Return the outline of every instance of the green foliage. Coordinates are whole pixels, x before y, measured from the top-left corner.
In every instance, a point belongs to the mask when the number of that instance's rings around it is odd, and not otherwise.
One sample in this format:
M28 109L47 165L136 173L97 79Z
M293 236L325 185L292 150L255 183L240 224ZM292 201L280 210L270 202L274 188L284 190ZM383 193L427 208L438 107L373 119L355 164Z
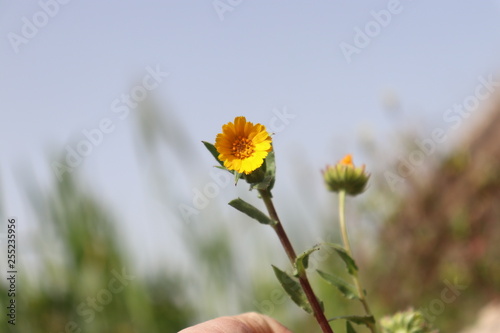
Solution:
M353 327L349 321L346 321L346 333L356 333L356 332Z
M293 275L298 276L303 275L308 267L309 263L309 256L314 252L319 250L319 247L314 247L304 252L297 257L295 261L295 274Z
M331 321L340 320L344 320L360 325L364 325L368 327L375 324L375 320L373 316L338 316L340 317L335 317L328 320Z
M141 331L154 332L177 331L188 325L193 314L191 305L178 301L186 296L179 284L180 280L172 275L140 278L127 259L116 229L116 223L110 215L91 195L82 191L76 181L71 177L67 176L50 191L39 189L33 189L28 193L40 225L40 232L34 243L42 270L33 273L35 278L19 273L18 314L16 331L35 333L77 331L84 333L104 331L111 332L130 332ZM0 290L0 299L5 302L6 291ZM25 266L18 270L25 273L32 268Z
M263 224L269 225L273 226L276 222L271 219L265 214L254 206L248 203L242 199L238 198L231 201L229 205L242 212L252 218Z
M275 274L283 288L286 292L296 304L307 312L311 314L312 310L310 305L305 294L301 287L299 282L297 281L291 276L273 265L273 269Z
M348 273L353 276L357 276L358 268L353 258L347 253L343 247L337 244L331 243L326 243L324 244L334 249L335 251L343 261L345 263Z
M356 291L354 286L335 275L323 272L324 271L317 270L318 274L326 281L330 284L336 287L343 295L345 297L348 299L359 299L359 296Z

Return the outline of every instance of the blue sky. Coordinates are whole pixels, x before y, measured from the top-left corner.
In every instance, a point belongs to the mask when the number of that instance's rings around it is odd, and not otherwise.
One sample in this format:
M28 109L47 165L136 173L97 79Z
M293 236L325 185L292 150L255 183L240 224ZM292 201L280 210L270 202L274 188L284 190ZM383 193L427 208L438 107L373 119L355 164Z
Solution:
M500 4L498 0L474 1L294 1L71 1L66 4L44 0L37 2L0 2L0 97L4 125L0 134L0 179L2 183L5 215L16 215L30 230L29 211L20 191L18 171L23 168L32 171L43 184L54 176L47 155L84 139L82 131L96 128L103 119L110 119L114 127L76 169L95 184L94 188L117 208L121 217L130 225L146 214L153 231L141 237L146 240L163 228L159 214L143 197L144 193L134 151L133 117L120 118L112 109L112 102L131 91L153 68L169 74L150 93L158 103L172 108L197 148L188 154L205 155L200 140L212 140L222 125L239 115L269 125L278 110L286 110L295 117L275 138L275 146L281 150L282 162L300 151L318 168L350 151L357 151L356 141L362 130L369 129L377 143L388 149L395 123L389 119L383 99L395 95L401 106L397 125L409 128L424 123L424 130L444 125L443 112L473 92L479 77L496 73L500 63ZM355 45L356 30L366 31L367 27L378 29L348 62L340 46L343 42ZM376 22L375 16L390 12L390 8L397 8L385 25ZM207 170L200 170L201 178L193 181L201 186L207 182ZM38 25L36 33L25 27L27 21ZM230 9L219 14L214 4ZM200 169L212 163L207 155ZM138 227L130 226L129 231L139 231ZM190 185L180 191L186 195Z

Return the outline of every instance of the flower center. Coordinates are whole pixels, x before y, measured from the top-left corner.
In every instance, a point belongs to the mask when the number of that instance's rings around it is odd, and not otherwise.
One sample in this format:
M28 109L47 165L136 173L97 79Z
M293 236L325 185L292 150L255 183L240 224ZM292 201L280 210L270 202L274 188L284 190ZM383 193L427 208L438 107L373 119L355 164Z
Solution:
M232 149L232 155L239 159L242 159L250 157L254 152L255 147L252 141L247 138L240 136L233 142Z

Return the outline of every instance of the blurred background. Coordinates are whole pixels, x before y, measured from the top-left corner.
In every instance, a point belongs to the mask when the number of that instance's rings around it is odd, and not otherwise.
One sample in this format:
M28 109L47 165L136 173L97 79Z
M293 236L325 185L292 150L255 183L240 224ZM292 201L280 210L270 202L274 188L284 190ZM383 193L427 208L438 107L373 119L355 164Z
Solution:
M348 201L348 220L355 254L376 317L412 307L427 311L427 318L444 332L456 332L477 325L485 311L495 311L500 290L500 198L500 104L497 74L500 67L500 1L322 1L318 2L221 0L205 1L108 1L103 3L60 0L42 0L29 2L0 2L0 98L4 125L0 134L0 265L3 277L7 270L7 218L17 219L17 326L8 325L2 313L1 331L41 332L176 332L186 326L218 316L255 310L270 315L297 332L319 332L317 326L282 293L270 264L289 270L287 259L272 230L236 212L226 203L239 196L257 205L262 204L243 182L235 187L228 175L214 168L215 162L200 141L213 141L223 125L241 114L273 131L278 173L274 201L298 253L321 241L338 241L336 197L324 190L320 170L351 152L356 164L365 164L372 177L367 193ZM342 299L339 293L313 275L312 284L324 300L328 317L360 312L361 308ZM312 255L312 264L325 270L344 270L336 258L325 251ZM1 309L9 302L7 279L0 279ZM342 333L345 323L332 326Z

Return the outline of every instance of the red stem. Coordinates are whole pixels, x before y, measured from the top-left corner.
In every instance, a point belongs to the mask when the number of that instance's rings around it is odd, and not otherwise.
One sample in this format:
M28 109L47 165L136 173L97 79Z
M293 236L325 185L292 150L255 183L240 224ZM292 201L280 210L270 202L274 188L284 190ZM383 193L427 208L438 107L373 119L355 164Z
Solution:
M259 192L271 217L276 223L273 227L279 238L292 265L295 265L296 255L287 235L280 221L271 198L271 194L269 190L259 190ZM299 281L304 292L312 308L314 316L319 324L324 333L334 333L327 320L308 280L306 273L305 272L299 276Z

